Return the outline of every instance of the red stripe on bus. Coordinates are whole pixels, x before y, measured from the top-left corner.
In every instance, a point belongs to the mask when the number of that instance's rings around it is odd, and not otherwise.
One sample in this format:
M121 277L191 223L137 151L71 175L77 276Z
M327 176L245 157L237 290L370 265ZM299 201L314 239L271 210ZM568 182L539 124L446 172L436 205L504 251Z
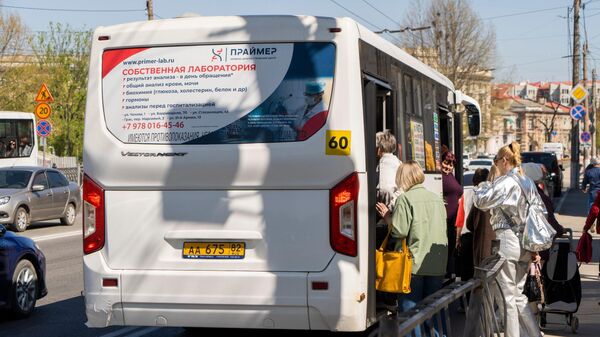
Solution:
M149 48L132 48L128 49L123 49L107 50L103 52L102 61L102 79L113 69L121 62L131 56L148 49Z

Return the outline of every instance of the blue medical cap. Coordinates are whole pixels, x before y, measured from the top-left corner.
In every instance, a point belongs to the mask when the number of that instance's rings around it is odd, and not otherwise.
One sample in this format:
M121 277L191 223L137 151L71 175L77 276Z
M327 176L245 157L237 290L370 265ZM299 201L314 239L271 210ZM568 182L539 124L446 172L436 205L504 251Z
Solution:
M323 93L325 89L325 84L320 82L308 82L306 83L305 92L306 94L313 95L321 93Z

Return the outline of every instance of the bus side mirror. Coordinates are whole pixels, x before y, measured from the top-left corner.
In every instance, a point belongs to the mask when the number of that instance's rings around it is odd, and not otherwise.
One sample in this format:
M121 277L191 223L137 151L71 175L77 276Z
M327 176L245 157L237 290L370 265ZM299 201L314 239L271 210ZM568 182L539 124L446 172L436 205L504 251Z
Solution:
M467 106L467 122L469 134L470 136L475 137L479 136L481 131L481 116L479 111L476 107L472 106Z

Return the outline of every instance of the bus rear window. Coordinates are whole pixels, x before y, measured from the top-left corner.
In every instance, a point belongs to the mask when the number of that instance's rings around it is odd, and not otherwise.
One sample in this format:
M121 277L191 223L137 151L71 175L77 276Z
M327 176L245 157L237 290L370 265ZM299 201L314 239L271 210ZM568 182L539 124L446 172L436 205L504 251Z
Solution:
M321 129L327 119L332 92L335 60L335 47L333 43L315 42L296 43L211 45L118 49L104 51L102 70L102 94L105 118L109 131L123 143L163 144L224 144L289 142L305 140Z

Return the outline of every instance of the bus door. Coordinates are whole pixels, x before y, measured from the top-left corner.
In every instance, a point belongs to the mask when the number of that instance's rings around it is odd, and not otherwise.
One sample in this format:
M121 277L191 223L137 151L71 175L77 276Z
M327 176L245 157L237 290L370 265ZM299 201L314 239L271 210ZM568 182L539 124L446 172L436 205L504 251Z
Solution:
M369 300L367 318L370 320L376 320L375 265L375 252L377 243L376 236L377 236L375 223L379 220L375 210L376 198L376 188L378 184L378 174L376 169L378 162L376 155L376 133L388 129L394 134L396 134L396 127L394 122L396 119L393 101L393 89L388 83L366 74L363 74L363 109L364 113L366 161L368 186L368 190L369 248L369 261L373 261L369 265L369 292L367 297Z

